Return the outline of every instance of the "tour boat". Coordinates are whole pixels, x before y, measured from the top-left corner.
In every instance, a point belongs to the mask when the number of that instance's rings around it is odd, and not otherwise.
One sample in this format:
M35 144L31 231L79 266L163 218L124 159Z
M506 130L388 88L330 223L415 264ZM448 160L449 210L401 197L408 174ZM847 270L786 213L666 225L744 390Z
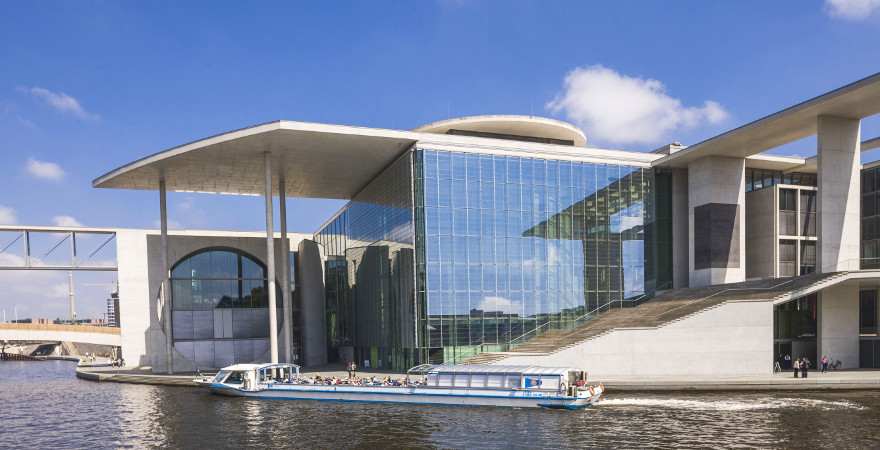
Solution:
M572 410L587 407L598 401L605 390L602 385L587 385L585 372L574 368L553 367L484 365L420 365L409 370L404 381L396 381L392 383L365 382L331 384L340 380L319 381L313 377L307 379L300 376L299 366L292 364L238 364L222 368L208 385L214 394L271 399L310 400L485 406L534 407Z

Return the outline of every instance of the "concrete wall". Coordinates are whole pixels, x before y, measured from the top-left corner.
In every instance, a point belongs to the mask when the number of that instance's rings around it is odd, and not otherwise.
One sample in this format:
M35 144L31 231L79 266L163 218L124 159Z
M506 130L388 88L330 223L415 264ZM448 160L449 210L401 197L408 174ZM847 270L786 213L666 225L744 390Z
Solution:
M688 165L688 205L689 243L689 287L697 287L742 281L745 279L745 225L743 217L745 210L745 160L741 158L734 158L713 156L700 158ZM707 228L712 234L704 239L696 235L695 224L695 208L707 206L723 209L735 208L735 217L724 221L730 223L713 223ZM695 251L701 245L705 245L713 249L711 257L712 261L711 267L696 268L699 258ZM717 255L724 255L725 262L719 263ZM719 230L728 228L730 232L720 233ZM717 221L717 217L712 217L711 221ZM701 241L695 243L695 238Z
M818 358L826 355L833 360L840 360L845 368L859 368L859 286L855 283L843 283L828 288L820 292L818 323Z
M157 372L166 370L165 349L165 334L160 321L160 311L157 299L162 277L160 266L161 254L159 233L152 230L117 230L117 256L119 267L120 314L122 351L127 365L149 366ZM169 235L169 268L182 258L196 251L211 247L226 247L246 252L265 264L266 250L265 238L258 233L200 231L171 231ZM173 366L174 371L191 371L196 366L181 354L175 351ZM276 258L276 278L280 280L280 263L281 249L280 240L276 238L275 246ZM299 241L311 235L289 233L291 248L296 248ZM279 335L283 335L281 321L293 318L279 318ZM279 346L283 349L283 343L279 338ZM281 307L281 297L277 301Z
M746 278L768 278L777 276L777 257L778 247L777 224L777 189L773 187L750 192L746 194Z
M164 341L161 347L152 350L149 334L157 330L150 330L150 326L157 321L156 304L155 300L158 290L151 295L148 277L147 232L143 230L118 230L116 236L118 272L117 274L120 303L120 337L123 357L127 365L138 366L147 366L152 364L150 354L164 349Z
M299 284L297 288L297 301L300 305L300 313L299 322L302 333L302 343L303 353L302 364L307 367L326 364L328 360L324 284L324 266L319 244L309 240L302 240L298 246L299 256Z
M859 269L860 229L860 120L827 116L821 116L817 118L818 168L818 236L819 244L817 265L820 272L831 272Z
M773 360L773 306L771 302L730 302L658 328L632 329L620 329L556 353L544 356L519 356L502 359L497 364L557 366L572 366L586 369L594 377L709 376L727 376L771 373Z
M674 169L672 175L672 195L673 263L673 289L688 287L689 281L689 237L688 173L686 169Z

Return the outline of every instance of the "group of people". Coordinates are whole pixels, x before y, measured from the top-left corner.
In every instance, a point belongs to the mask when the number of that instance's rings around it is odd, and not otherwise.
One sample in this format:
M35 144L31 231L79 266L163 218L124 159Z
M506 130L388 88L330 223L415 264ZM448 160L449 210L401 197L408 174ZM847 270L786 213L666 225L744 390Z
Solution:
M424 384L418 380L402 379L393 379L390 375L383 378L373 376L360 378L355 376L350 377L347 379L336 377L324 377L319 374L316 374L307 378L301 378L290 381L294 384L329 385L377 386L418 386Z
M792 365L794 378L798 378L799 374L801 378L807 378L811 362L807 357L803 357L795 360Z
M776 366L776 371L783 370L793 370L793 374L794 378L808 378L809 370L812 366L812 361L805 356L792 361L791 356L786 354L777 361ZM835 369L840 367L840 363L830 364L830 358L824 354L820 360L819 368L821 373L826 373L830 367Z

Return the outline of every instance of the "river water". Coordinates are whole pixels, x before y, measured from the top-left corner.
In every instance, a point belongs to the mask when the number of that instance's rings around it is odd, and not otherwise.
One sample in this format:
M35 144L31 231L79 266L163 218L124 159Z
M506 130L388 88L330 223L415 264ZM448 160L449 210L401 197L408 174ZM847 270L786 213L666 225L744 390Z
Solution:
M864 391L813 393L798 392L739 394L726 393L612 394L593 408L575 412L520 409L391 405L296 401L266 401L213 396L197 388L153 386L92 382L75 379L73 363L55 361L51 362L0 362L0 448L117 448L121 447L226 448L263 447L325 448L470 448L699 447L880 448L880 392Z

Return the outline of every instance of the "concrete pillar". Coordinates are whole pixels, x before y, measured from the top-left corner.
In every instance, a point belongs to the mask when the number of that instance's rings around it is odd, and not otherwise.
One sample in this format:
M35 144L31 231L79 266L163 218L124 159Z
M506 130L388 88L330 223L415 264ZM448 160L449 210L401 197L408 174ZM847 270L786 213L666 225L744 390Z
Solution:
M817 328L818 334L818 359L825 355L834 360L841 360L844 369L859 368L859 285L845 283L828 288L820 292L820 297Z
M672 175L672 229L673 237L672 241L673 249L673 288L684 288L689 286L689 245L690 239L689 232L688 173L686 169L674 169Z
M818 272L833 272L859 269L860 231L860 120L829 116L821 116L817 118L818 190Z
M745 277L745 229L743 216L745 212L745 160L741 158L707 156L690 163L688 167L688 183L689 287L698 287L743 281Z
M162 277L162 281L160 289L160 302L162 306L162 318L165 337L166 357L166 370L168 374L173 373L173 352L171 308L169 263L167 219L167 200L166 183L164 174L160 177L159 184L160 210L160 246L161 258L160 265Z
M327 363L327 340L325 308L323 263L318 244L309 240L304 240L299 243L298 252L299 257L298 264L299 283L296 290L299 301L300 309L299 319L302 341L303 365L308 367L322 365Z
M278 363L278 345L277 306L275 277L276 273L275 266L275 260L273 210L272 185L272 156L270 152L264 152L264 166L265 180L264 189L266 228L266 241L267 251L266 258L268 289L269 328L270 356L271 363Z
M290 282L290 254L289 241L287 231L286 188L286 184L283 161L279 166L279 178L278 182L279 190L279 209L281 241L281 270L283 326L284 354L284 362L292 363L292 312Z

